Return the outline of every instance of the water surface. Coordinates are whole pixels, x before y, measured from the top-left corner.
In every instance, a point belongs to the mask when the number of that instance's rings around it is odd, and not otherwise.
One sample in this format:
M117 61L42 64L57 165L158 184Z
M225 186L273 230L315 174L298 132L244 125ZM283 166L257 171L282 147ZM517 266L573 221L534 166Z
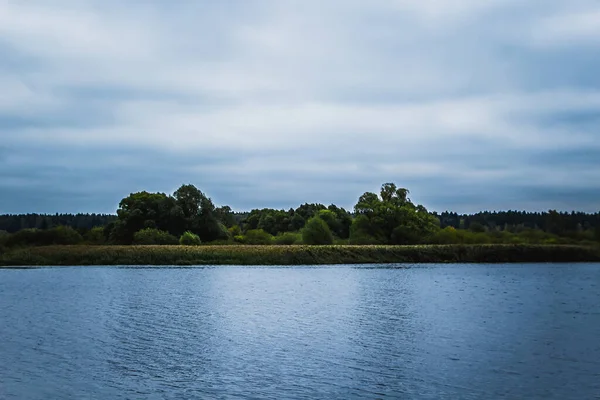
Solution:
M75 399L290 398L515 399L600 399L600 264L560 265L433 265L404 268L397 266L153 268L50 268L26 270L0 270L0 399Z

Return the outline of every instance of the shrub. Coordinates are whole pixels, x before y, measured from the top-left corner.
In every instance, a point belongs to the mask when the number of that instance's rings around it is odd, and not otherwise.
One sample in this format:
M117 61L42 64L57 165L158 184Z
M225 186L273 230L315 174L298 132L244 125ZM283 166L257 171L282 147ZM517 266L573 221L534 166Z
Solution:
M486 232L486 227L482 224L478 222L473 222L469 225L469 229L471 232L480 233Z
M453 227L450 226L443 229L440 229L429 238L428 243L433 244L451 244L460 243L459 235L457 230Z
M279 245L291 245L295 244L300 243L302 242L302 238L300 234L299 233L289 232L285 232L287 233L280 234L274 238L274 244Z
M244 236L244 243L252 245L266 245L271 244L273 237L268 233L261 229L257 229L253 230L249 230Z
M89 244L98 245L100 245L105 244L106 240L105 233L105 229L102 227L94 227L88 232L84 235L85 242Z
M196 246L201 244L201 241L199 236L189 231L187 231L181 236L179 240L179 244L183 245L192 246Z
M246 239L245 236L241 235L237 235L233 237L234 242L242 244L244 244Z
M314 217L309 219L302 231L302 239L304 244L313 245L328 245L333 244L333 236L329 227L325 221L318 217Z
M137 245L174 245L179 243L178 239L174 236L167 232L151 228L146 228L135 233L133 243Z
M70 227L64 226L60 226L47 230L46 232L48 239L49 244L62 245L67 245L78 244L82 242L83 238L79 232L74 229Z
M83 238L77 231L70 227L60 226L49 230L31 229L25 229L17 232L9 236L6 240L6 246L10 247L25 246L67 245L80 244L83 240Z
M240 229L239 225L234 225L228 229L229 234L233 237L241 235L241 227Z

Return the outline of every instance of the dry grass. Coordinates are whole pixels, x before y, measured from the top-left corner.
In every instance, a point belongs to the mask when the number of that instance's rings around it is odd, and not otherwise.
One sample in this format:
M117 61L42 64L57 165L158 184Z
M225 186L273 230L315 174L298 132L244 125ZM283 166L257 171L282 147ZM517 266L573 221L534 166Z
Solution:
M278 245L250 246L243 245L221 246L88 246L81 245L37 247L14 249L0 255L0 266L50 266L73 265L305 265L328 264L395 263L449 263L454 262L473 263L538 262L571 262L600 261L600 250L594 247L555 245L432 245L410 246L349 246L345 245L329 246L284 246Z

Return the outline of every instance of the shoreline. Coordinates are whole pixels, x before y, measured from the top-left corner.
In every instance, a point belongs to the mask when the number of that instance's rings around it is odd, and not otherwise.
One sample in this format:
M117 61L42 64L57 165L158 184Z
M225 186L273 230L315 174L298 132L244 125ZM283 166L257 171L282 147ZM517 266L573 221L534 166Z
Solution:
M342 245L320 246L298 245L256 245L148 246L103 246L81 245L35 247L12 249L0 255L0 267L77 266L128 266L137 265L156 266L249 265L309 265L429 263L529 263L600 262L600 247L592 247L572 245L512 245L491 244L487 245L421 245L399 246L377 245Z

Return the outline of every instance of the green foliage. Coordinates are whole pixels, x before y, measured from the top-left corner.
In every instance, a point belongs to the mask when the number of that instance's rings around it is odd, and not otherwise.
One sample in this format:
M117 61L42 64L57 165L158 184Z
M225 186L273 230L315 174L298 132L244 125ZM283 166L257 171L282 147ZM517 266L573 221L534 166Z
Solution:
M311 204L305 203L300 206L294 211L294 215L298 215L304 219L304 221L308 221L308 220L316 215L321 210L327 209L323 204Z
M6 231L9 233L14 233L20 230L27 229L33 229L35 228L45 230L59 226L68 226L79 231L88 230L97 226L104 226L118 218L114 215L96 214L41 214L32 213L28 214L8 215L0 215L0 231Z
M432 244L462 244L467 243L474 242L473 237L474 233L468 231L462 230L458 230L453 227L447 227L436 232L428 238L428 242Z
M115 224L111 233L111 238L114 242L119 243L128 244L134 242L134 235L139 231L146 228L155 229L170 232L179 230L183 219L183 215L180 208L176 208L177 204L173 198L163 193L147 193L146 191L132 194L121 201L117 213L119 220Z
M371 222L367 216L363 215L358 215L354 219L350 229L350 234L349 243L353 245L371 245L382 244L386 242L382 232L373 224Z
M182 210L184 217L184 224L185 230L190 231L196 234L201 238L202 242L208 242L216 240L222 240L228 238L227 230L219 220L219 214L225 218L230 209L223 208L218 213L212 201L193 185L183 185L174 193L174 197L178 206Z
M245 244L245 241L246 239L244 235L236 235L233 237L234 243L242 244Z
M229 236L233 237L241 235L242 233L241 229L239 225L235 225L229 228L228 227L228 232Z
M105 244L106 242L105 229L102 227L94 227L84 235L84 239L87 244L100 245Z
M313 245L329 245L333 244L333 236L331 230L327 224L324 220L317 216L309 219L302 231L302 240L304 244Z
M297 213L294 213L291 218L290 220L289 229L292 231L297 231L303 228L306 222L306 221L303 216Z
M199 236L189 231L187 231L180 237L179 242L180 245L192 246L196 246L201 244L201 240Z
M469 230L473 232L480 233L486 232L486 229L484 225L478 222L474 222L469 225Z
M303 204L295 210L291 209L287 211L271 209L254 209L242 220L243 232L256 229L261 229L272 235L277 235L286 232L293 232L301 230L305 225L307 220L315 216L320 216L328 225L333 234L341 238L348 238L352 219L351 215L345 209L332 205L327 208L321 204Z
M273 236L261 229L254 229L250 230L243 236L242 243L252 245L267 245L272 244Z
M349 238L350 234L350 228L352 224L352 217L349 212L332 204L328 208L327 210L335 215L335 221L330 224L330 222L326 221L330 227L333 234L339 238L345 239Z
M171 196L161 193L151 193L145 192L135 193L122 200L117 211L118 219L111 227L109 236L111 242L116 243L128 244L133 242L135 233L143 229L151 228L167 232L175 236L179 236L188 231L198 235L203 242L207 242L215 240L227 240L229 236L225 227L219 220L219 216L224 218L228 217L231 210L227 207L223 207L217 211L212 201L193 185L183 185Z
M133 241L135 245L174 245L179 243L178 239L174 236L167 232L152 228L145 228L135 233Z
M273 243L277 245L289 245L298 244L302 243L302 238L301 234L293 232L285 232L285 233L278 235L273 239Z
M356 217L351 228L351 243L362 243L370 237L376 242L391 244L414 244L423 242L425 238L431 235L439 229L439 221L422 206L413 204L408 197L409 191L403 188L397 188L392 182L382 185L380 196L368 192L362 195L355 207Z
M203 244L258 243L298 244L301 234L292 232L304 231L308 221L316 217L323 221L332 235L334 244L402 245L435 243L444 244L590 244L600 242L600 213L590 214L575 212L567 213L554 210L538 213L512 211L498 212L482 212L470 215L450 212L432 213L411 201L408 190L386 182L378 194L367 192L360 197L352 214L340 207L306 203L286 211L267 208L253 210L248 213L234 213L229 206L215 207L211 200L193 185L183 185L172 195L145 192L133 193L121 201L116 216L90 214L22 215L0 215L0 242L0 247L43 246L58 243L80 243L82 233L87 244L132 244L137 231L150 229L166 232L175 237L179 237L186 232L197 235ZM324 238L319 240L329 243L329 238Z
M275 235L281 232L290 231L291 219L290 213L283 210L277 210L265 208L266 209L253 209L243 221L243 230L246 231L258 229L261 229L270 234Z
M83 237L76 230L71 227L63 226L59 226L45 231L45 236L49 245L69 245L78 244L83 241Z
M224 225L228 228L232 227L236 224L236 220L235 215L232 210L229 206L223 206L215 209L215 215L218 220Z
M83 238L77 231L70 227L60 226L48 230L32 229L25 229L17 232L11 235L5 240L5 244L7 247L30 246L66 245L80 244L83 240Z

